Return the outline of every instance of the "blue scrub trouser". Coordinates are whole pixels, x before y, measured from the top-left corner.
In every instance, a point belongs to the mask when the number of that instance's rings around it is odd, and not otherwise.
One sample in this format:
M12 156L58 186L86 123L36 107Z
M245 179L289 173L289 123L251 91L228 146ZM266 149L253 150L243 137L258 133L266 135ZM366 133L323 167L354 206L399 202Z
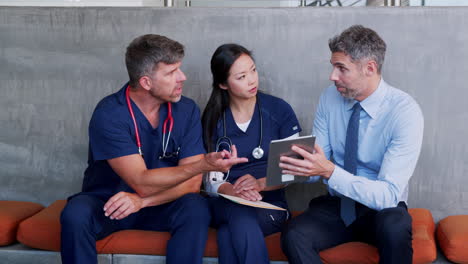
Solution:
M219 261L220 264L255 264L270 263L267 249L264 240L264 236L280 231L283 223L287 220L288 214L286 211L282 211L263 209L237 204L223 198L210 197L208 198L212 215L212 224L217 230L217 237ZM275 204L284 207L286 204Z
M412 220L405 203L401 202L395 207L376 211L357 203L356 211L357 219L350 225L346 227L340 216L340 198L326 195L311 200L308 210L291 220L284 229L282 233L281 246L290 263L295 264L301 263L308 264L315 264L322 263L319 255L319 251L352 241L360 241L374 245L378 248L379 256L379 263L408 264L412 263Z
M208 205L206 199L197 194L187 194L172 202L157 206L143 208L139 212L132 214L121 220L111 220L104 215L103 207L107 200L89 194L78 194L69 200L61 215L61 251L62 263L67 264L75 263L80 264L90 264L97 263L96 241L105 237L114 232L127 229L133 229L159 231L168 231L172 234L167 246L167 252L166 263L172 264L189 263L201 263L206 243L209 224L211 219Z

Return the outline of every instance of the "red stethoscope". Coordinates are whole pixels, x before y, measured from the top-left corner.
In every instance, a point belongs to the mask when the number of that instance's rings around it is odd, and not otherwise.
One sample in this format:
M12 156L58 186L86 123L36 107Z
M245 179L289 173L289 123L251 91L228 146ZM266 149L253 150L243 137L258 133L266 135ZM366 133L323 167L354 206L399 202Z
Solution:
M167 155L166 151L170 140L171 133L173 128L174 120L172 114L172 106L171 102L167 102L168 108L168 113L166 118L163 124L163 138L162 143L163 155L159 157L159 159L168 158L178 154L178 150L174 153ZM140 139L139 132L134 113L132 107L130 99L130 86L127 86L126 91L126 100L129 111L134 124L136 141L138 147L139 155L143 156L141 140ZM166 128L169 122L169 129ZM167 133L167 139L165 138Z

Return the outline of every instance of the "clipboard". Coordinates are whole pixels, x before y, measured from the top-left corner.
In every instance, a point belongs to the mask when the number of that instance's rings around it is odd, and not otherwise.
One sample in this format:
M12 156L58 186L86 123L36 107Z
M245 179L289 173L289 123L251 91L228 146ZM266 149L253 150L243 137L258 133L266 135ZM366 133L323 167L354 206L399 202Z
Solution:
M261 201L257 201L255 202L244 199L234 196L223 194L218 193L218 195L224 197L224 198L236 203L244 205L249 206L266 209L279 210L286 211L286 209L276 206L272 204Z
M300 182L304 182L309 180L309 177L291 175L289 174L282 174L282 170L279 166L281 156L286 156L298 158L303 158L291 150L291 146L295 145L302 148L311 153L313 152L315 141L315 136L309 135L310 136L305 136L289 139L272 140L270 143L268 160L266 186L273 186L293 183Z

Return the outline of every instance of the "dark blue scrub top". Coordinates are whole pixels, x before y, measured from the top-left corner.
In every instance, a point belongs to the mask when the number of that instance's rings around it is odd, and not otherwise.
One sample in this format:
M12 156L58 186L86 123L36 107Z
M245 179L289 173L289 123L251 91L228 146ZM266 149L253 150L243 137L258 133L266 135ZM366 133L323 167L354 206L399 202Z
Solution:
M260 103L263 122L263 138L261 144L264 154L262 158L258 160L252 156L253 149L259 145L260 137L260 119L257 105L250 123L245 133L237 126L229 107L226 111L226 133L234 145L236 145L239 157L244 157L248 158L249 162L236 165L232 167L227 181L233 183L240 177L246 174L250 174L258 179L265 177L266 173L270 141L272 140L285 138L294 135L302 130L295 114L290 105L282 99L262 93L258 93L258 100ZM222 117L217 124L217 129L213 143L214 149L216 149L216 142L218 138L223 136L223 122ZM227 149L225 144L221 144L220 150Z
M89 127L89 144L88 167L85 172L83 183L82 192L90 193L104 197L109 197L121 191L134 192L112 169L107 162L108 159L134 154L138 154L138 148L136 142L134 125L126 103L125 90L129 84L125 84L121 90L102 99L96 107L92 116ZM202 130L200 120L200 111L194 101L183 96L180 101L172 104L172 112L174 123L166 153L174 153L180 148L178 155L170 158L158 159L162 154L162 134L163 124L167 116L167 104L162 105L159 111L159 125L155 130L133 101L132 106L139 132L145 163L148 169L177 166L180 159L205 153L202 138ZM168 122L167 129L170 127Z

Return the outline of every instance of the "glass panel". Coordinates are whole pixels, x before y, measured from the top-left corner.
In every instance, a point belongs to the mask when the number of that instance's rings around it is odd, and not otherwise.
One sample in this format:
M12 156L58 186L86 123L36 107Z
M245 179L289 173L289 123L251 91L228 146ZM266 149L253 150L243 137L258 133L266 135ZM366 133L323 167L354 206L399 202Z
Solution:
M410 6L468 6L468 1L464 0L410 0L409 3Z
M182 7L186 6L199 7L307 7L334 7L341 6L345 7L354 6L468 6L468 0L0 0L0 6L159 6Z
M191 1L183 0L176 0L176 6L186 6L188 2L193 7L288 7L311 6L318 6L322 7L331 6L365 6L368 0L189 0Z
M333 1L327 0L309 0L307 1L306 2L306 6L365 6L367 1L363 0L331 0Z
M129 6L164 6L164 0L0 0L0 6L114 6L118 7Z
M301 2L300 0L267 0L192 0L188 2L190 2L190 6L195 7L296 7L300 6ZM186 0L176 0L178 6L185 6L187 2Z

